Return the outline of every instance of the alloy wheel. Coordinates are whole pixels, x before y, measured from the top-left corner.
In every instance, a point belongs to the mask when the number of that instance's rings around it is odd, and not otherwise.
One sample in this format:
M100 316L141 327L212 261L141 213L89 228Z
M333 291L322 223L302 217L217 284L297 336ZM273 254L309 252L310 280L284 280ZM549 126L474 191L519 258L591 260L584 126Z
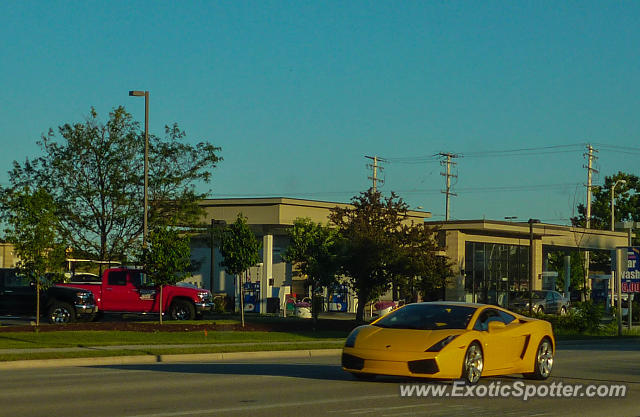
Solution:
M474 384L478 382L481 376L483 368L483 357L482 352L479 346L475 343L470 345L467 351L465 358L465 378L470 384Z
M551 373L552 368L554 360L553 355L553 350L550 342L546 339L541 342L541 343L538 349L537 356L537 364L539 372L541 377L546 379Z

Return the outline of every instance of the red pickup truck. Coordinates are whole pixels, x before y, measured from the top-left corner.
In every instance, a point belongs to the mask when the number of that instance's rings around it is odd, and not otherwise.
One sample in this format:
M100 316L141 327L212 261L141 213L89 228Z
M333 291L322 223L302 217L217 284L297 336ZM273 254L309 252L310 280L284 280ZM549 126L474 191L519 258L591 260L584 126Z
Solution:
M70 282L60 285L89 290L93 293L99 311L103 313L158 313L160 288L156 285L149 281L149 277L141 270L126 268L111 268L104 271L101 280L96 282L76 281L72 277ZM162 311L167 313L170 318L177 320L192 320L213 307L213 298L209 290L183 286L165 285L162 290Z

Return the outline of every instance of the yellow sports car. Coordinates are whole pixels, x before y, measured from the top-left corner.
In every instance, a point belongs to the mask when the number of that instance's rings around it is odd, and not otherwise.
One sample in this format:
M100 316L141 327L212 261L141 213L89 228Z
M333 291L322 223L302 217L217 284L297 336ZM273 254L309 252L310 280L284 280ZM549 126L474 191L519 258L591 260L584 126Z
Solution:
M342 355L342 368L360 379L372 378L376 375L391 375L445 379L455 379L462 378L470 384L476 384L480 377L521 373L526 377L534 379L547 379L551 373L554 357L555 341L550 322L526 317L492 305L450 302L426 302L406 305L366 325L355 328L347 338Z

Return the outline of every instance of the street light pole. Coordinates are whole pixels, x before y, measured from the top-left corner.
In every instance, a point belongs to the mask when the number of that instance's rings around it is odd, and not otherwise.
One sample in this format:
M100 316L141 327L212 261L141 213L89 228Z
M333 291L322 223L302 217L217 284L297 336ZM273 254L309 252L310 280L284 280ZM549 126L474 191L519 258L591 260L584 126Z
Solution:
M611 231L615 231L615 216L614 212L615 202L614 198L615 188L616 187L618 183L625 184L626 184L626 180L622 179L619 179L612 185L611 190Z
M143 213L144 211L143 220L143 248L147 249L148 227L148 161L149 143L148 127L149 105L149 91L144 91L134 90L129 92L129 96L135 96L137 97L144 96L145 100L145 121L144 126L145 130L144 163L144 206Z
M530 219L528 220L530 232L530 243L529 247L530 251L529 267L530 271L529 284L529 316L531 316L533 312L533 287L535 280L534 258L533 235L533 223L540 223L540 219Z

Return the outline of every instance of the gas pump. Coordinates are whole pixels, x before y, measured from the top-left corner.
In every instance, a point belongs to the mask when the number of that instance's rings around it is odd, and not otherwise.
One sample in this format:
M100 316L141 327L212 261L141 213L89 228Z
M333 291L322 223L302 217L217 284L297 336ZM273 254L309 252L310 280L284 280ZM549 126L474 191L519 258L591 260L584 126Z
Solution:
M348 312L348 287L345 285L338 285L333 288L331 293L329 305L329 311L338 312Z
M253 282L244 283L244 312L253 312L260 313L260 282L251 283Z

